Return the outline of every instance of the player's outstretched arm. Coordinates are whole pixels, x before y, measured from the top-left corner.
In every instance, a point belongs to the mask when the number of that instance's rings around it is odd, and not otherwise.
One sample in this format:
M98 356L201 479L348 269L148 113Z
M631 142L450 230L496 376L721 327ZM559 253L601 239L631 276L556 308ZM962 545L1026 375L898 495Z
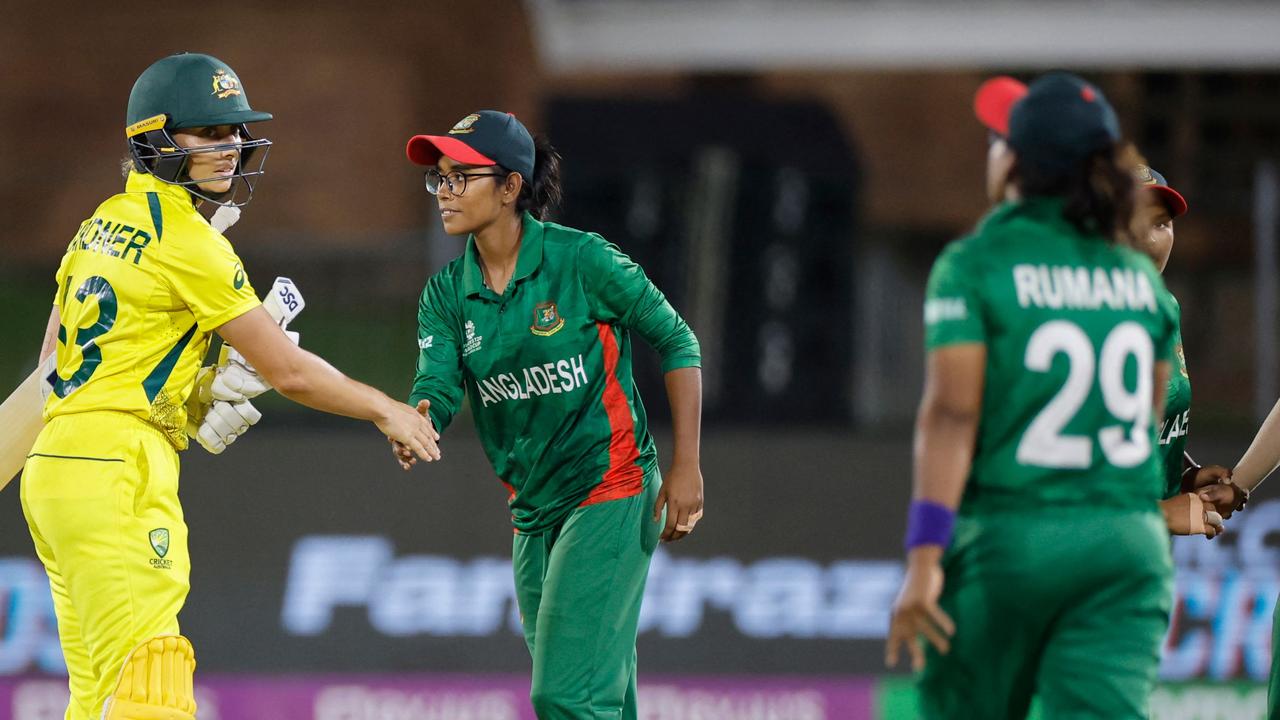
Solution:
M1261 425L1249 447L1232 471L1232 482L1247 493L1252 492L1280 465L1280 401L1278 401Z
M428 462L441 457L436 443L438 437L429 420L410 407L392 399L380 391L346 376L318 356L295 345L263 308L258 307L218 327L218 333L239 351L278 392L296 402L321 411L371 421L389 438L405 445L418 457Z
M942 653L949 652L949 640L955 631L954 621L938 606L944 578L940 560L950 538L956 508L960 502L971 467L982 407L987 349L982 343L964 343L941 347L928 354L923 398L918 412L914 446L914 486L906 542L908 553L906 576L893 608L885 662L891 667L897 665L900 647L906 645L916 671L924 667L924 653L917 639L922 635Z

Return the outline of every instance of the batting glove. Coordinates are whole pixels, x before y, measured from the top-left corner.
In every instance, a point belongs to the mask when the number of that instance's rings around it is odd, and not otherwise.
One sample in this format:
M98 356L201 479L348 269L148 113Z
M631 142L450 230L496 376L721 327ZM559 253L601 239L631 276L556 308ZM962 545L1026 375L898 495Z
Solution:
M219 454L247 432L249 428L259 421L263 415L246 399L239 402L215 401L211 406L197 432L196 438L200 445L212 454Z

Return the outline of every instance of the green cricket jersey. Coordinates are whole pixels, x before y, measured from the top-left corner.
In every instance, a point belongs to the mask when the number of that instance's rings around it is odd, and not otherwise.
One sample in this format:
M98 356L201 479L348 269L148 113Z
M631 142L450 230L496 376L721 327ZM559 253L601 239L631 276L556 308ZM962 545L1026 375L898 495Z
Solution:
M468 239L465 252L428 280L419 305L419 357L411 403L428 398L433 424L443 432L459 408L465 388L482 444L494 470L507 487L514 526L519 533L535 534L556 526L577 506L637 495L656 471L656 453L644 409L632 379L631 330L635 331L661 355L663 372L700 365L700 349L693 332L635 262L598 235L539 221L526 213L516 270L506 291L499 295L485 286L474 237Z
M1170 498L1180 493L1183 468L1183 459L1189 431L1189 414L1191 402L1191 387L1180 335L1180 307L1171 293L1168 298L1177 312L1175 330L1175 356L1166 398L1164 418L1158 434L1158 451L1163 469L1164 484L1163 497Z
M1078 231L1062 217L1063 201L1053 198L1034 198L998 206L981 222L973 234L950 245L936 261L929 279L925 306L926 344L929 350L960 343L983 343L987 350L983 406L972 469L960 512L1096 504L1104 488L1116 509L1155 509L1163 491L1151 402L1154 364L1174 358L1177 313L1153 263L1139 252Z

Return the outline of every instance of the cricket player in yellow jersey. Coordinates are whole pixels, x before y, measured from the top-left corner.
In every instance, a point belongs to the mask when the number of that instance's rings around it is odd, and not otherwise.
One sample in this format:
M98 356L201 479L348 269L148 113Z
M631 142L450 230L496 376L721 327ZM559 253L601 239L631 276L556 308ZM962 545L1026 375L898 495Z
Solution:
M193 646L180 635L177 617L190 587L187 531L178 497L179 451L187 448L188 415L202 416L209 408L193 390L214 331L238 350L266 382L291 399L320 410L372 421L392 440L408 444L425 461L439 456L430 422L413 409L347 377L290 341L261 305L232 246L196 209L204 202L239 206L248 201L270 142L251 138L245 125L272 117L251 109L238 76L226 64L210 56L184 53L156 61L136 82L129 99L126 131L132 162L124 192L107 199L76 232L57 271L58 286L41 361L57 351L44 414L46 423L27 459L21 487L22 505L37 552L50 580L71 690L67 720L188 720L195 717ZM232 429L243 431L252 420L247 418Z

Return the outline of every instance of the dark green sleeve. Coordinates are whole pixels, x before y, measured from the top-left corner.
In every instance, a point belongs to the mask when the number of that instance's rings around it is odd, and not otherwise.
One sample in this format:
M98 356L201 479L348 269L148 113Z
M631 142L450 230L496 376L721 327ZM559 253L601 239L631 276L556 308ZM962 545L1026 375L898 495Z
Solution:
M437 431L443 432L460 407L464 391L460 347L450 284L447 279L438 274L429 281L420 298L418 317L418 340L419 352L415 379L410 399L411 406L424 399L431 401L429 413Z
M660 354L663 373L686 367L700 367L700 346L694 333L638 265L616 247L596 234L587 235L579 247L579 271L593 317L598 321L621 326L635 331Z
M924 309L925 343L927 352L952 344L985 343L987 339L987 329L984 320L982 294L978 274L971 264L965 241L961 240L948 245L935 261L927 282Z

